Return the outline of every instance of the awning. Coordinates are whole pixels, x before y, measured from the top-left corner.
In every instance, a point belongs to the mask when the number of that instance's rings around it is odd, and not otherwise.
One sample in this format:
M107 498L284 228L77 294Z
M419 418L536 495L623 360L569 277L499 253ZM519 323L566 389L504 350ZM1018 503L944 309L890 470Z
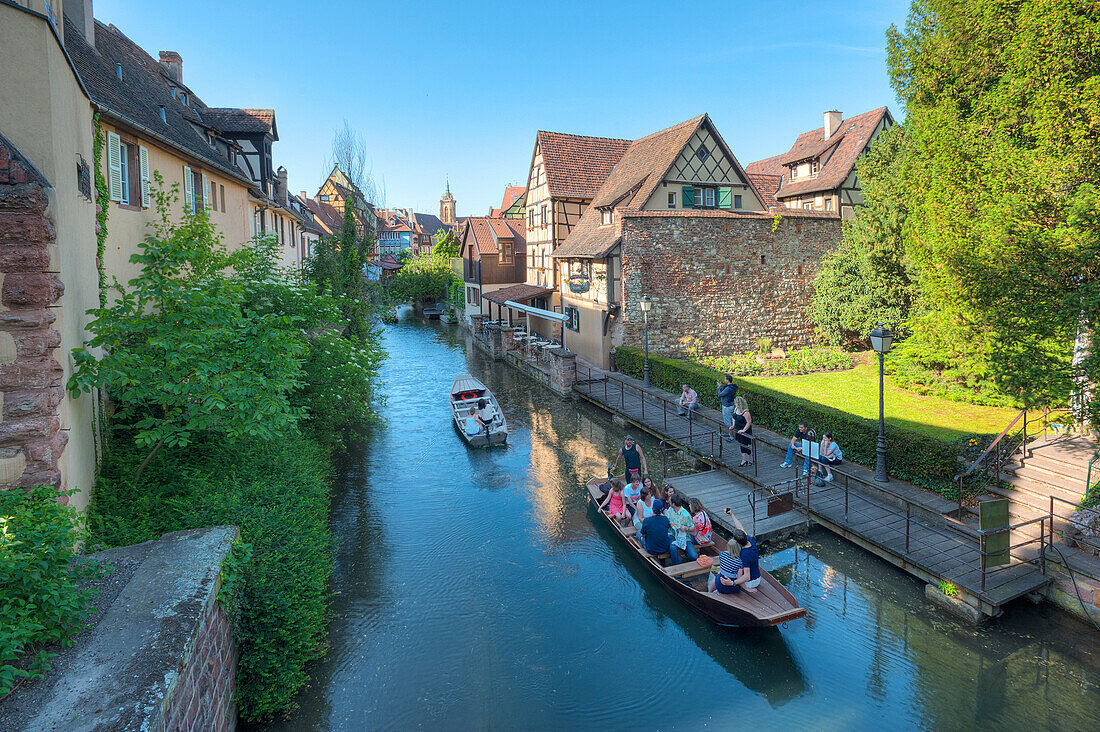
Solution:
M510 300L517 302L529 300L535 297L539 297L544 296L553 292L552 288L543 287L535 285L523 284L519 284L503 288L484 294L482 298L501 305Z
M565 314L534 307L520 304L509 300L504 303L505 306L527 314L533 316L558 322L564 322L569 319Z

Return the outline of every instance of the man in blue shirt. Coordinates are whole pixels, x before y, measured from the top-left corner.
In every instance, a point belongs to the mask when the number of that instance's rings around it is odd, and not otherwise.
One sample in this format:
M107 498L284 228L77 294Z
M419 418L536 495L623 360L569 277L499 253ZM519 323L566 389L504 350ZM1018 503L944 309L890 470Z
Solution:
M663 502L658 499L653 501L653 515L646 518L642 523L639 533L641 544L648 553L655 556L669 552L670 544L670 529L671 525L669 519L663 515L664 507Z
M717 394L720 400L724 425L728 428L732 424L738 387L734 383L732 375L726 374L724 377L724 384L720 381L716 380Z

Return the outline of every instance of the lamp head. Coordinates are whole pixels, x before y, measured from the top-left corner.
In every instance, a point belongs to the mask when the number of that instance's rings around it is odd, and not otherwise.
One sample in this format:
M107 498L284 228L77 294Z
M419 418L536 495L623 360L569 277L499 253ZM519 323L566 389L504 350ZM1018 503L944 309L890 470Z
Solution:
M647 296L643 296L639 301L639 306L642 312L647 313L651 311L652 305L652 300Z
M882 323L878 323L869 335L872 347L874 351L881 354L885 354L889 352L891 348L893 335Z

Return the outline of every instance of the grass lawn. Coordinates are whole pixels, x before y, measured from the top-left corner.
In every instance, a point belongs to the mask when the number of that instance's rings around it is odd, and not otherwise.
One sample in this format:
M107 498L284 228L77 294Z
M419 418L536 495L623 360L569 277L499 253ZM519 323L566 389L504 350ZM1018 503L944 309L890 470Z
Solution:
M932 396L923 396L893 385L887 375L885 385L885 414L886 422L950 442L961 435L980 433L998 434L1019 412L1012 409L981 406L947 400ZM828 406L869 419L878 419L878 360L872 361L871 354L860 354L856 368L844 371L795 376L753 377L739 377L740 380Z

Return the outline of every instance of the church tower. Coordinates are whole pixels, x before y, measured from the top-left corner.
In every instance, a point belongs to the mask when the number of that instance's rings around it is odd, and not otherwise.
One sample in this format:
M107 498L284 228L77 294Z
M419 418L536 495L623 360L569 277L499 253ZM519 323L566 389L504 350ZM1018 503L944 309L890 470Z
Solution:
M440 200L440 213L439 218L443 223L452 225L457 224L455 201L449 189L449 178L448 176L445 193Z

